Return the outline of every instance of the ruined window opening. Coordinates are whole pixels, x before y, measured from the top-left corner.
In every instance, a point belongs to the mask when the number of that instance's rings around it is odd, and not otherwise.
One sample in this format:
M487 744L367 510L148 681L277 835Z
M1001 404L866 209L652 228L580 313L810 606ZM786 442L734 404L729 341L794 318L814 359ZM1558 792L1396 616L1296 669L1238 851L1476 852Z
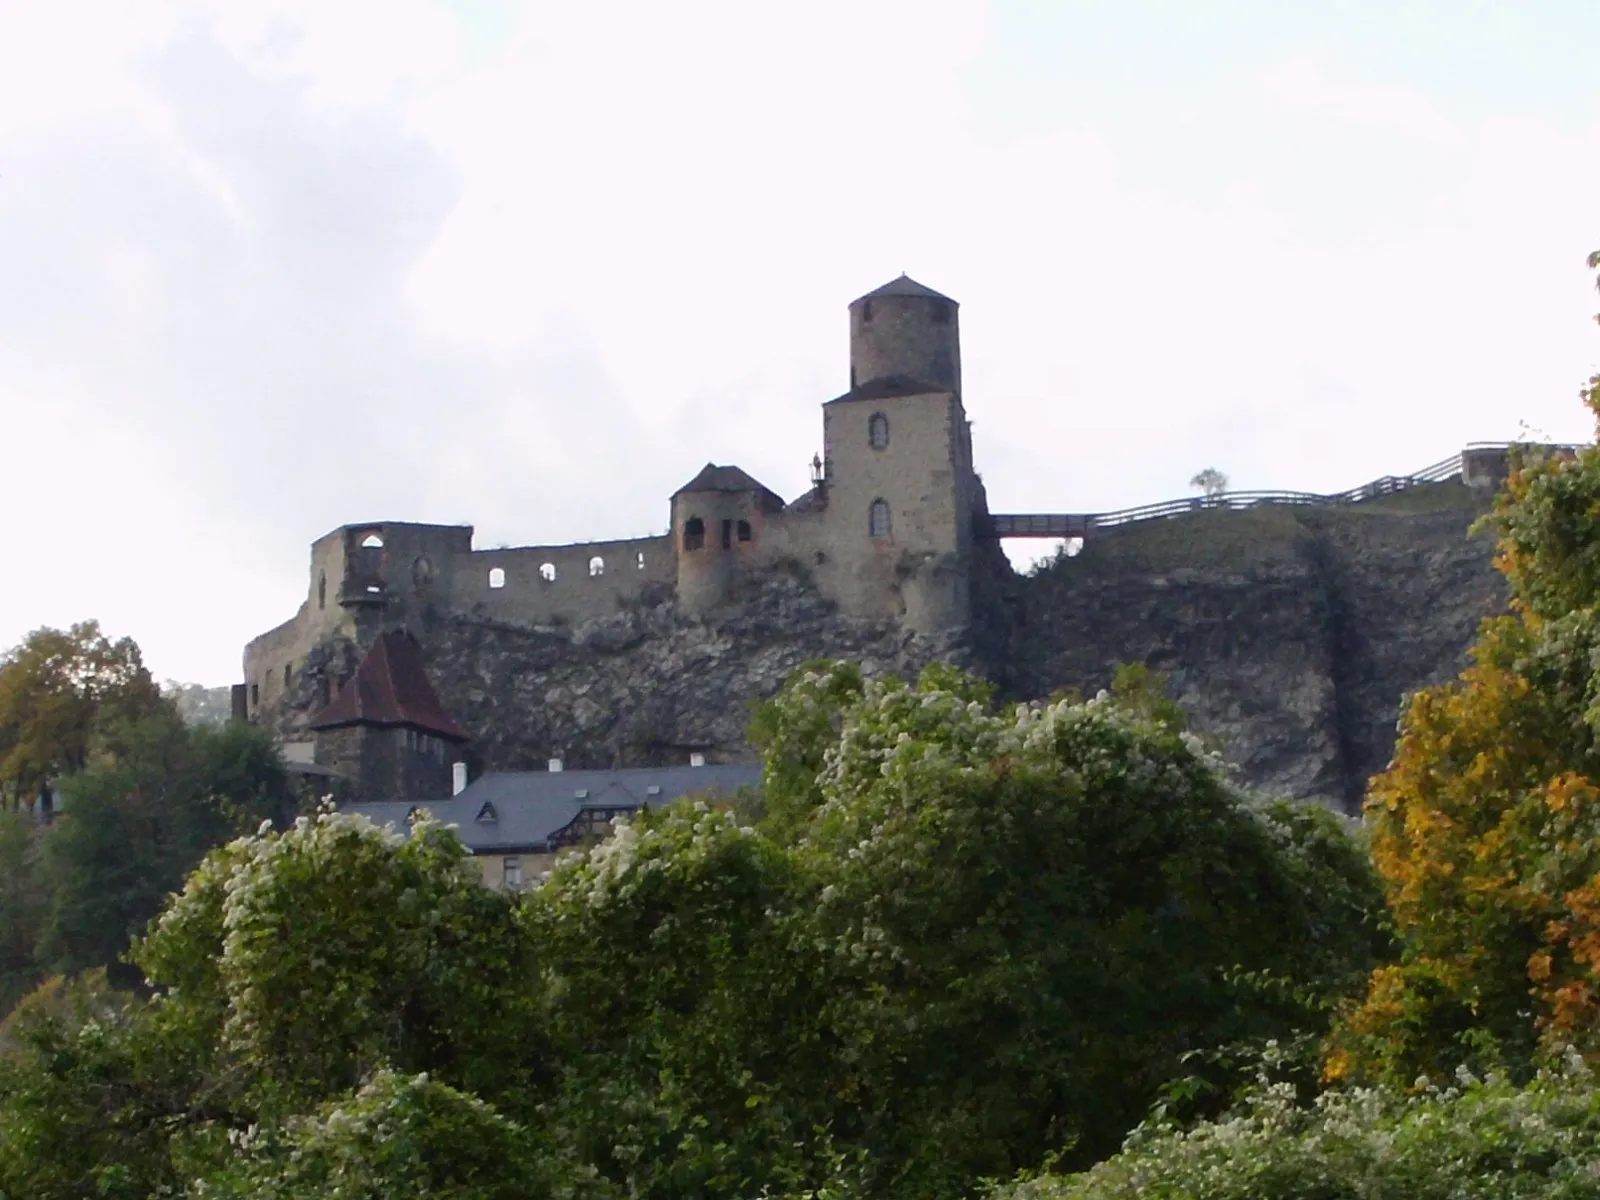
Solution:
M603 575L605 570L603 558L599 556L594 556L589 561L588 567L590 577L598 577Z
M863 301L861 312L861 320L863 324L871 323L873 316L873 309L872 302L869 298L868 300Z
M703 548L705 535L704 522L697 516L693 516L685 524L683 532L683 547L685 551L695 551Z
M362 548L367 549L381 549L384 545L384 540L378 533L373 533L366 536L361 543Z
M753 536L751 526L749 522L745 520L738 520L736 527L736 534L738 542L750 542Z
M939 299L932 299L930 303L933 322L937 324L950 324L952 307L949 302Z
M886 449L889 442L889 424L886 416L880 412L872 415L869 421L869 443L872 449L880 451Z
M886 538L890 536L891 528L891 515L889 506L885 500L879 498L872 502L869 513L869 533L872 538Z
M491 589L500 589L505 586L506 578L504 569L499 567L494 567L489 570L488 575L488 584Z
M325 571L319 572L317 594L318 606L319 610L325 608L327 583Z
M286 693L289 689L291 684L292 673L290 664L285 664L283 671L283 686Z
M430 559L425 556L420 556L413 562L412 573L414 585L419 588L427 587L433 579L433 567Z
M733 523L732 519L723 519L721 523L721 545L724 550L732 548L733 539Z
M523 879L521 863L519 857L508 856L503 859L503 885L508 889L520 889L523 884Z
M642 551L637 553L636 568L639 570L645 570L645 556Z
M557 570L554 564L550 562L541 563L539 570L540 578L546 582L553 582L557 577Z

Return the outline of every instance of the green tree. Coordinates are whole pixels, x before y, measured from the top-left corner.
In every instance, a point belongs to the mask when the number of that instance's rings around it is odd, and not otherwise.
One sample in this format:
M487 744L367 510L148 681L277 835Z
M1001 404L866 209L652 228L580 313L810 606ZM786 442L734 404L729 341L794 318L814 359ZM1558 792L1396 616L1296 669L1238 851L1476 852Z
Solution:
M1473 664L1454 682L1418 693L1406 706L1393 765L1370 786L1367 808L1375 855L1404 951L1401 961L1374 971L1364 1002L1349 1014L1329 1050L1330 1077L1375 1079L1406 1087L1419 1078L1446 1079L1461 1062L1532 1072L1541 1045L1575 1043L1591 1054L1600 1053L1600 669L1600 453L1589 447L1575 455L1522 455L1488 523L1500 533L1498 564L1511 588L1511 613L1485 622L1473 651ZM1586 392L1600 414L1600 382Z
M141 718L164 705L158 688L143 665L138 646L127 638L112 641L102 633L96 621L85 621L64 632L44 627L30 634L24 642L0 657L0 797L13 808L26 806L42 795L50 782L85 766L97 735L113 723Z
M1206 498L1213 498L1226 492L1229 485L1228 476L1214 467L1207 467L1197 473L1190 481L1189 486L1200 489Z
M35 875L44 908L37 958L48 970L73 972L105 966L121 986L133 986L138 974L120 960L132 937L141 932L207 851L267 820L284 824L295 810L295 797L273 742L265 731L236 723L218 727L187 728L173 710L163 706L142 719L114 726L95 762L62 781L64 811L43 841L41 861Z
M804 731L836 730L823 748L786 759L822 762L808 797L798 790L782 831L820 887L814 919L840 973L827 1023L842 1046L834 1068L853 1105L840 1122L869 1156L874 1192L956 1194L981 1175L1006 1175L1065 1147L1072 1161L1089 1161L1113 1147L1191 1052L1318 1028L1320 1001L1359 980L1376 953L1378 892L1363 857L1334 816L1319 809L1253 802L1229 788L1215 759L1148 696L991 709L983 685L942 667L913 687L889 679L857 684L843 666L805 671L765 716L771 747L806 741Z

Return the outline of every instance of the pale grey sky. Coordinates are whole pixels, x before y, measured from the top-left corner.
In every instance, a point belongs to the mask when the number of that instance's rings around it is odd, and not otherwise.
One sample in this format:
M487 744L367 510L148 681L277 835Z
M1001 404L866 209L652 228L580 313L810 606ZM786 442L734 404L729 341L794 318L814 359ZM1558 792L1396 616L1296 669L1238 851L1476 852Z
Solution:
M1182 495L1197 468L1217 465L1239 486L1330 490L1429 464L1473 440L1590 436L1575 391L1600 359L1585 253L1600 246L1600 96L1587 55L1600 41L1600 6L1589 2L1178 0L808 0L804 3L250 0L0 3L0 495L12 534L0 604L0 644L90 616L139 640L157 674L218 684L236 679L242 642L291 615L304 594L307 544L339 523L385 518L475 523L480 545L607 538L662 530L670 492L708 460L735 462L792 497L820 440L819 405L846 385L846 302L903 270L962 301L966 396L980 466L997 509L1105 509Z

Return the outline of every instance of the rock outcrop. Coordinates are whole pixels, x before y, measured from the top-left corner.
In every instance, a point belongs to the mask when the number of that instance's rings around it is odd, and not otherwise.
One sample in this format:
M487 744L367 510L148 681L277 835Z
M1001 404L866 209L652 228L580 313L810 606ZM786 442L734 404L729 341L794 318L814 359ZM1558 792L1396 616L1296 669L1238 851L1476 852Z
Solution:
M1319 799L1353 811L1369 776L1386 764L1403 695L1458 671L1481 617L1505 605L1488 538L1468 536L1483 500L1461 484L1448 482L1353 506L1207 511L1127 527L1090 540L1081 553L1025 577L1014 576L992 545L977 565L974 626L957 638L908 635L898 624L846 621L797 568L752 581L713 612L690 616L667 595L589 621L530 627L425 611L412 620L440 698L474 740L468 753L482 769L531 768L554 756L585 767L679 762L692 751L725 761L750 756L744 736L753 704L774 692L797 666L821 656L855 659L869 672L910 675L931 661L953 661L991 676L1007 698L1037 698L1067 689L1090 693L1107 684L1117 663L1142 662L1163 674L1199 729L1219 736L1245 782L1275 793ZM357 647L342 643L319 647L312 665L338 680L353 671ZM309 687L274 716L287 735L303 727L317 699Z

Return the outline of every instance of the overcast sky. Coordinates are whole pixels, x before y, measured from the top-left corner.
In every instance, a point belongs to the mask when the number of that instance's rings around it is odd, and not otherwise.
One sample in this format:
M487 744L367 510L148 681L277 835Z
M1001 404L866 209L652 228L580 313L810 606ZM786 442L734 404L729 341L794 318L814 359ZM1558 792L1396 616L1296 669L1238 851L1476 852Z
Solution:
M1340 489L1446 458L1468 441L1591 436L1575 393L1600 358L1586 253L1600 246L1600 5L1591 0L1329 0L879 0L219 1L216 5L0 0L0 500L6 518L0 648L38 627L92 618L139 641L157 675L216 684L237 679L243 642L292 615L305 593L309 542L339 524L385 518L475 524L479 546L626 537L665 529L668 495L707 461L735 462L792 499L820 442L819 404L847 386L847 302L903 271L961 301L966 398L978 461L996 511L1106 509L1183 495L1198 468L1216 465L1240 488Z

